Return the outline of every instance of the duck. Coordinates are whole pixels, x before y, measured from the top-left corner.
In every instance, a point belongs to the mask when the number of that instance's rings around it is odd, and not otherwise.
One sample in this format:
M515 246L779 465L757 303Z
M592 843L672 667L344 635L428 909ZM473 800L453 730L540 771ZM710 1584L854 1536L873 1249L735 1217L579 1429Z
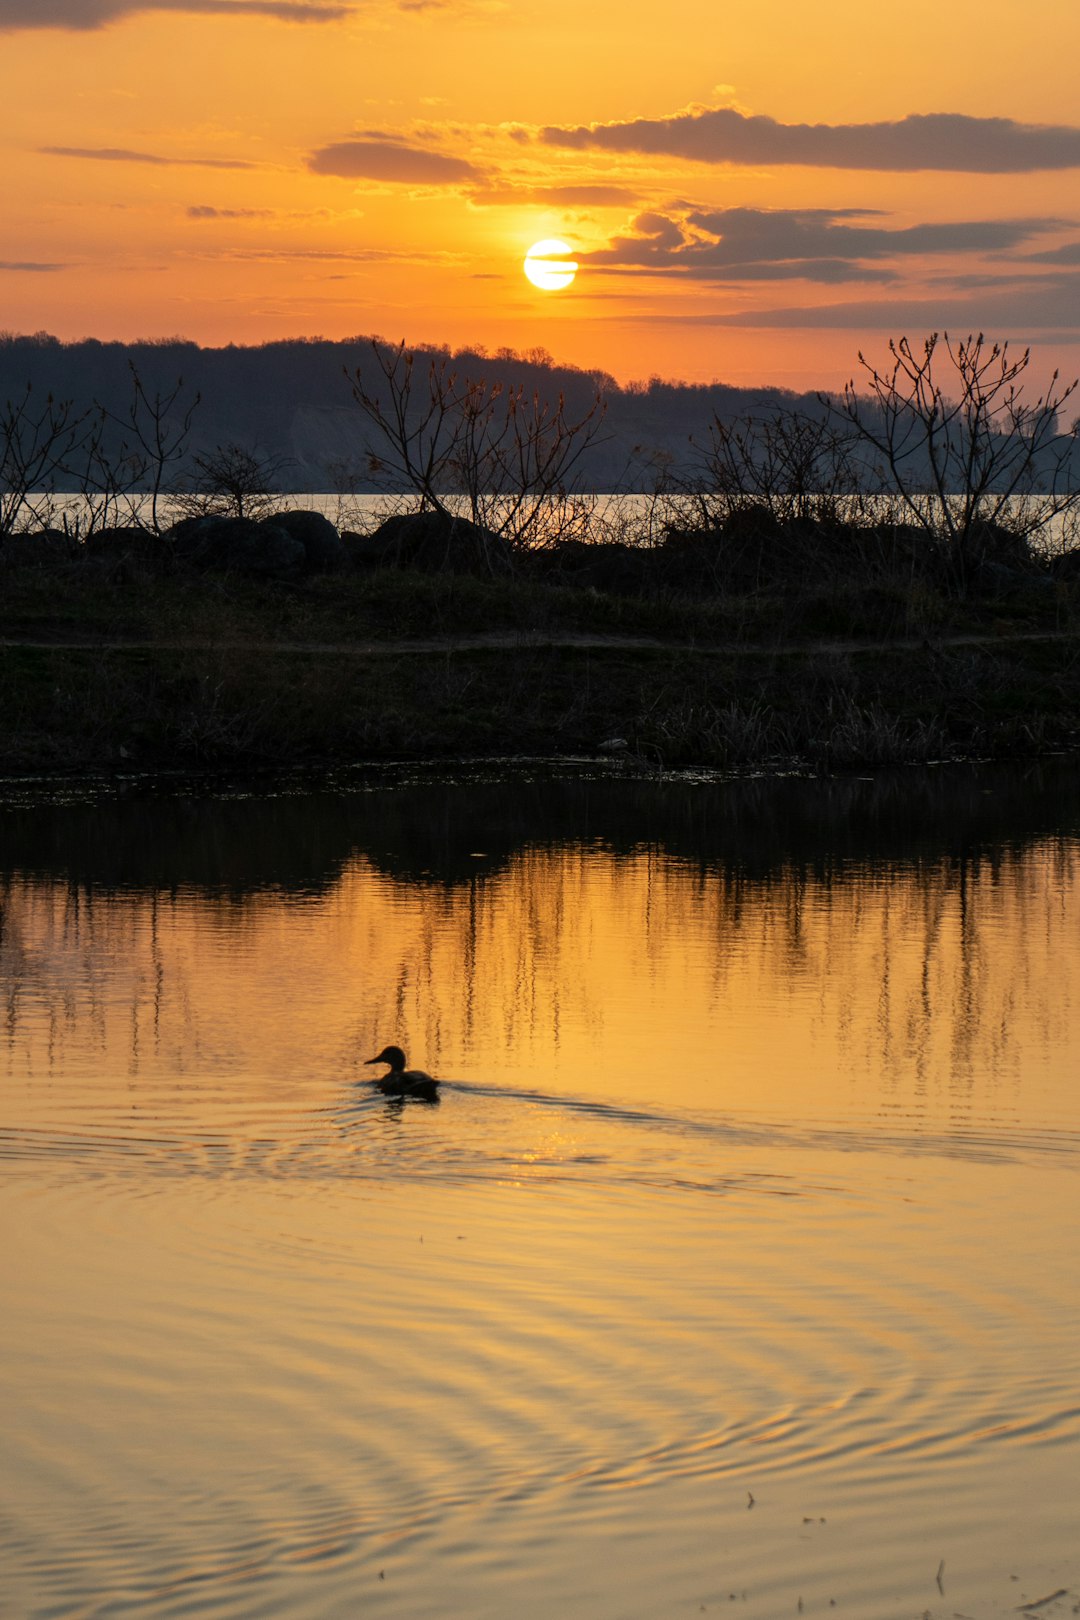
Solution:
M376 1079L374 1084L386 1096L417 1097L430 1101L438 1100L438 1081L422 1070L406 1068L406 1053L398 1046L388 1045L377 1056L365 1061L366 1065L384 1063L389 1065L389 1073Z

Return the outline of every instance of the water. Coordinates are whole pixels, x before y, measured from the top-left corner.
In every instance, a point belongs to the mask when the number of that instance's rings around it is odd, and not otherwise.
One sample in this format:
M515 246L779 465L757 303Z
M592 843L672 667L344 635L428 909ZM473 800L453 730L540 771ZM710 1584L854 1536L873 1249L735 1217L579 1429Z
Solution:
M527 539L586 539L653 545L663 542L671 526L699 527L703 518L698 500L676 494L606 493L585 492L551 500L549 518L527 531ZM152 498L133 491L113 502L107 510L82 495L37 493L27 498L26 516L33 524L65 526L75 533L113 524L152 524ZM415 497L400 495L297 492L273 496L280 509L316 510L342 530L372 533L386 517L401 510L415 510ZM1078 545L1078 515L1076 509L1043 515L1031 542L1049 556ZM879 511L879 521L911 522L911 515L891 495L861 497L853 504L853 521L859 521L868 504ZM184 515L182 507L165 496L159 503L159 522L163 527ZM1049 503L1049 496L1015 497L1012 505L1030 523L1033 504ZM472 511L467 499L458 497L456 503L464 517ZM497 516L500 502L493 500L492 514ZM453 508L456 498L447 497Z
M1080 769L1061 763L1006 772L967 768L869 781L652 782L538 771L446 779L373 773L318 792L74 791L63 805L26 792L0 812L3 1004L0 1206L4 1463L0 1476L0 1614L15 1616L608 1616L848 1614L861 1620L1075 1614L1080 1606L1080 1018ZM439 1105L384 1100L360 1062L393 1038L445 1080Z

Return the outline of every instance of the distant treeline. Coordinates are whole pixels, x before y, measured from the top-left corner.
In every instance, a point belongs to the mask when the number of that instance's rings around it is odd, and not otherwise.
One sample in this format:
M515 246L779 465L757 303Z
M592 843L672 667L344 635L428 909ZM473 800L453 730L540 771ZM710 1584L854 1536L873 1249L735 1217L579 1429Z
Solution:
M132 366L148 395L169 395L183 379L177 409L199 397L187 449L188 458L226 443L243 445L279 467L280 486L298 491L372 492L383 487L368 471L367 432L353 400L348 376L378 377L373 341L386 353L394 346L363 336L342 340L292 339L250 347L205 348L180 338L123 343L87 339L67 344L43 332L26 336L0 332L0 402L21 398L29 384L36 397L70 401L79 409L99 405L114 419L112 451L118 452L132 395ZM603 432L590 443L578 472L581 486L597 491L652 490L661 472L690 477L697 462L691 437L702 443L714 418L732 421L784 409L820 418L824 413L818 396L770 388L752 389L651 380L620 387L610 375L557 364L545 351L463 349L452 353L452 365L459 375L554 397L564 395L569 416L583 415L601 392L606 406ZM450 350L420 347L415 350L417 367L444 361Z

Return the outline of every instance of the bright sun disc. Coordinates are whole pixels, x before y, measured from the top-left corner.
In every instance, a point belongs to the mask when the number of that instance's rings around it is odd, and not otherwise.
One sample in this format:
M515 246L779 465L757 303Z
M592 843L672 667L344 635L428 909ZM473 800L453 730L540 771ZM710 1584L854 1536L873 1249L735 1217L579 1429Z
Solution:
M529 249L524 261L524 273L533 285L543 290L550 291L562 290L572 283L578 268L577 263L568 258L570 250L566 243L557 239L543 239Z

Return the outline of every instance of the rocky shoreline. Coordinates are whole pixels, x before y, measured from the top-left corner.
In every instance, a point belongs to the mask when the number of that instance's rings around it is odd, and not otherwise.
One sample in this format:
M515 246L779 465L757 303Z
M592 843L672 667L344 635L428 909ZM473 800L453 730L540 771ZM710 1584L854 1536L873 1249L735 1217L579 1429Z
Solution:
M390 518L371 536L341 533L319 513L286 510L257 517L206 515L186 519L162 535L128 527L101 531L76 543L59 531L7 537L0 548L0 773L64 773L98 769L277 769L375 760L540 755L621 754L652 767L858 769L952 757L1005 757L1074 749L1080 737L1079 596L1075 552L1042 561L1004 530L986 534L966 593L958 595L924 540L898 528L806 533L755 514L718 532L675 532L656 548L574 541L524 557L479 527L432 512Z

